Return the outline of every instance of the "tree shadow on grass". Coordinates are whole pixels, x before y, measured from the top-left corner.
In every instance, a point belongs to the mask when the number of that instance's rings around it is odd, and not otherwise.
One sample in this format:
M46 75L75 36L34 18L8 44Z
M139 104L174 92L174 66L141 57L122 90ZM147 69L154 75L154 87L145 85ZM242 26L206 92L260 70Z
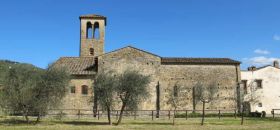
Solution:
M40 121L42 122L38 122L38 124L43 124L52 125L59 124L76 125L108 125L108 123L106 122L96 122L80 121ZM36 125L36 122L34 121L30 121L28 124L26 120L19 119L15 119L11 118L13 119L8 119L0 120L0 125Z
M62 121L61 123L69 125L108 125L108 123L106 122L94 122L80 121Z
M0 121L0 125L30 125L35 124L35 121L30 121L29 124L26 120L16 119L5 119Z
M246 120L255 121L280 121L280 118L274 118L270 117L262 118L256 118L249 117L245 118Z
M222 122L205 122L204 126L205 125L220 125L218 126L226 125ZM199 122L199 124L200 124L200 123Z
M127 123L127 124L132 124L132 125L173 125L172 123L161 123L161 122L132 122L132 123ZM126 123L125 123L126 124Z

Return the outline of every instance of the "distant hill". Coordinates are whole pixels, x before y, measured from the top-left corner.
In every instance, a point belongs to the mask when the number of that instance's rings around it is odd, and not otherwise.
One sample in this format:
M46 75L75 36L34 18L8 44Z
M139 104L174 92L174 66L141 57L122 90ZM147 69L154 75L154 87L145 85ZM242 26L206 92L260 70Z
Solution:
M37 68L39 68L34 66L34 65L23 63L13 61L7 60L0 60L0 84L4 83L3 82L3 78L4 80L5 75L9 70L11 68L18 65L22 65L31 66Z

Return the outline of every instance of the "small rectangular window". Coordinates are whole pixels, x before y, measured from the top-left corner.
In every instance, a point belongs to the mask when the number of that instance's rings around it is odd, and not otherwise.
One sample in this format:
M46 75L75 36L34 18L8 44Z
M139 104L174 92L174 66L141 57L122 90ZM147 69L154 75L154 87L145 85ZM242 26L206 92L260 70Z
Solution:
M71 86L70 91L71 93L75 93L75 86Z
M258 90L259 89L263 88L262 84L262 80L256 80L257 86Z

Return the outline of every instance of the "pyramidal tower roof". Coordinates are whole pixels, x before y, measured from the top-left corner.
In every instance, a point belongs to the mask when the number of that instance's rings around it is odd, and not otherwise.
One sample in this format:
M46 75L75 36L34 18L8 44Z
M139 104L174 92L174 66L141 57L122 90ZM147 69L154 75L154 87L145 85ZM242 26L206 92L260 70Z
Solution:
M94 14L89 14L87 15L81 15L79 18L81 19L79 20L84 19L98 19L105 20L105 27L107 24L107 18L105 16Z
M80 19L83 18L97 18L106 19L106 17L101 15L93 14L90 14L86 15L82 15L81 14Z

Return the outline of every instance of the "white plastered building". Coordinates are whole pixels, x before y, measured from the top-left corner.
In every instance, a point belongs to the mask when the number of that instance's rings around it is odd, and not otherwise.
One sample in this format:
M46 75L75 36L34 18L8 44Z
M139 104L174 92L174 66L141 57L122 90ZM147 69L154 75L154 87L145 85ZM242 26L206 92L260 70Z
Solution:
M242 86L244 95L244 101L249 103L250 109L248 109L252 112L260 112L264 111L268 114L271 114L272 109L280 109L280 72L279 63L278 61L274 61L273 65L264 66L259 68L253 67L247 68L249 69L245 71L241 71ZM275 113L280 113L280 111L275 111Z

